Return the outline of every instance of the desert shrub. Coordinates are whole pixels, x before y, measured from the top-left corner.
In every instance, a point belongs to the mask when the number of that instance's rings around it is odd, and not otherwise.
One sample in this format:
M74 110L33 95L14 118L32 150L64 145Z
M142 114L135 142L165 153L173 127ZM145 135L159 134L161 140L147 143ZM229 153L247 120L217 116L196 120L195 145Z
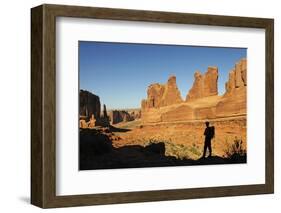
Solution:
M182 160L183 159L190 159L191 156L189 155L201 155L195 146L191 147L181 144L176 144L174 143L170 140L152 139L149 139L145 144L145 146L150 146L151 144L164 143L165 145L165 155L168 156L172 156Z
M166 155L171 156L173 156L179 159L188 159L189 157L188 151L189 151L188 147L182 144L175 144L171 142L170 143L169 141L165 143L166 147Z
M233 142L234 143L226 143L228 144L226 150L225 148L225 152L224 157L229 158L229 159L232 158L239 156L245 156L246 154L246 149L244 149L242 145L243 143L243 141L239 139L235 138Z
M198 150L200 150L198 146L193 143L191 147L189 149L190 152L197 156L201 156L202 153L200 153L202 152Z

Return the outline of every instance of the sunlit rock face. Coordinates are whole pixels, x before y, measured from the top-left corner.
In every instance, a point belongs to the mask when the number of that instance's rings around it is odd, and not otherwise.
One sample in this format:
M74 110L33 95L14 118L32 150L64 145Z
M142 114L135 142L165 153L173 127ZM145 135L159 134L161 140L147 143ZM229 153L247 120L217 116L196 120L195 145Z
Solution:
M221 96L218 95L218 84L219 72L217 67L208 67L207 71L202 75L198 70L194 74L194 83L186 96L186 100L182 101L180 93L176 84L176 77L174 76L170 77L167 84L163 84L155 83L150 85L147 90L147 99L141 101L141 112L142 114L141 119L144 123L149 122L162 122L177 121L200 120L212 119L235 116L242 115L246 115L246 104L247 96L246 98L247 86L247 59L242 59L235 64L233 69L229 73L229 78L225 85L225 93Z

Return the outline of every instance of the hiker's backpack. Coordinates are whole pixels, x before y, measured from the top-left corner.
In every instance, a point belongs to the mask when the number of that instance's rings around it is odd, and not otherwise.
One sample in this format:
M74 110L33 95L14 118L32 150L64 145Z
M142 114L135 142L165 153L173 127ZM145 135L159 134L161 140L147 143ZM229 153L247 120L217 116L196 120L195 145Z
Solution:
M214 126L211 126L210 129L210 138L214 138L215 134L215 130Z

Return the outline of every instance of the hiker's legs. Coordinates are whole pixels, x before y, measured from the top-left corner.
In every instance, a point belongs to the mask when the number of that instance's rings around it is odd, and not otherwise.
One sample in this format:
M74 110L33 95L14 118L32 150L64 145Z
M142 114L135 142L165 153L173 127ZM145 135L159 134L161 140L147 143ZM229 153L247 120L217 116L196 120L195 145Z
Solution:
M209 156L213 155L212 154L212 151L211 142L210 140L208 144Z
M203 154L203 158L205 158L206 152L208 145L207 140L205 140Z

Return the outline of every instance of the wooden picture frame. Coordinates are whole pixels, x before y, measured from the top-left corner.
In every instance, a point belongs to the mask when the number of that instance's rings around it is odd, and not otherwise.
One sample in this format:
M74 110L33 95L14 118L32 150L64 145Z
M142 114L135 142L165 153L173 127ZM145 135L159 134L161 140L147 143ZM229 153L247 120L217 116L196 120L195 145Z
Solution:
M227 196L262 194L274 193L274 19L257 18L194 14L163 12L119 9L101 8L45 4L31 9L31 104L31 200L31 204L44 208L92 205L139 202L173 200L196 198L203 198ZM86 18L150 22L221 26L237 27L258 28L265 29L266 41L265 55L266 67L266 136L264 140L266 141L265 178L265 184L200 188L129 192L59 196L56 195L56 66L56 17Z

